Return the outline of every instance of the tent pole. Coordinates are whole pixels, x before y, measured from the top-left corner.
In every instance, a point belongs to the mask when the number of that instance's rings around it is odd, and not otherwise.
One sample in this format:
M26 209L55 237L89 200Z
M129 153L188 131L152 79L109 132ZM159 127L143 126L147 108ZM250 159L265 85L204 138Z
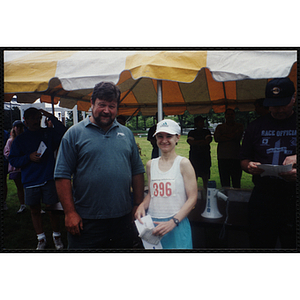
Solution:
M77 124L78 122L78 114L77 105L74 106L72 112L73 110L73 125Z
M54 116L55 115L54 112L54 96L55 95L51 94L51 98L52 110L52 115Z
M159 122L163 119L163 115L162 92L162 82L161 80L157 80L157 100L158 118L157 122ZM161 151L159 148L159 156L161 156Z
M157 100L158 122L162 120L163 118L163 112L162 95L162 80L157 80Z
M224 95L225 101L225 111L226 111L228 107L227 94L226 96L225 82L222 82Z

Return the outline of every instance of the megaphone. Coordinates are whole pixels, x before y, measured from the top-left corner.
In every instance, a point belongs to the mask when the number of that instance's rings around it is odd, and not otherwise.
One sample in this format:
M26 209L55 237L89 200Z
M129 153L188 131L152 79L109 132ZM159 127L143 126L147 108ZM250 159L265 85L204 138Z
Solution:
M219 212L217 204L217 198L220 198L226 201L228 198L227 196L220 192L216 189L216 182L214 181L209 181L207 187L207 192L206 207L204 211L204 212L200 215L206 218L216 219L222 217L222 214Z

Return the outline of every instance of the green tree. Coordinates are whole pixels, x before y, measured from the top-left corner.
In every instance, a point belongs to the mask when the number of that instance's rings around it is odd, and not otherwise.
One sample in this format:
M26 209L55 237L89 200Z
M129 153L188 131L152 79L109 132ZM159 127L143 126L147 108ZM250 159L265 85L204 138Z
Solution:
M139 112L137 116L133 116L127 121L126 125L129 129L134 130L140 130L144 131L151 127L154 123L154 117L152 116L144 116Z
M250 122L254 121L258 116L256 112L252 111L253 112L245 112L237 111L236 114L236 122L241 123L243 124L244 128L245 129L246 129Z
M258 117L257 113L253 111L249 112L243 112L238 110L240 109L235 109L235 118L236 122L243 124L244 128L246 128L250 122L251 122L257 118ZM224 123L225 121L225 113L214 113L212 109L208 114L208 118L211 123Z
M67 112L66 125L67 128L71 127L73 124L73 111L69 111L71 112ZM78 121L79 123L82 119L83 121L83 116L82 111L77 111L78 117Z
M206 114L198 114L192 115L186 110L183 115L165 116L165 118L174 120L175 122L179 123L182 129L187 128L194 128L194 120L197 116L201 115L206 121L207 127L211 123L223 123L225 120L225 113L215 113L212 109ZM127 127L133 131L144 131L148 129L155 124L155 116L144 116L139 112L137 116L130 117L126 124ZM236 109L236 121L243 124L245 129L250 122L257 118L256 112L242 112Z

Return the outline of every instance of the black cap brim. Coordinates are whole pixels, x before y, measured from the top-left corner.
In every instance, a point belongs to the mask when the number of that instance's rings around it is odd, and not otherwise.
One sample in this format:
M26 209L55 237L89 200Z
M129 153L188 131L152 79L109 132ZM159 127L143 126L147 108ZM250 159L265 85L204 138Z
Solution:
M289 104L292 98L293 97L281 98L277 98L273 97L275 98L266 98L263 103L263 105L268 107L277 106L285 106Z

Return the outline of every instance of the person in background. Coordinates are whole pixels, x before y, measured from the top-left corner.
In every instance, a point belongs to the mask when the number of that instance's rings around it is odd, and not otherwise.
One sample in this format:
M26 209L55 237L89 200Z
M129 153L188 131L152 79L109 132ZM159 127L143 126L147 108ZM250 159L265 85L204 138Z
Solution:
M55 117L47 111L30 107L24 113L25 124L27 128L24 133L16 137L12 143L9 158L9 163L16 168L21 168L21 175L22 181L25 191L25 204L30 207L32 221L38 240L37 250L44 250L47 244L46 236L43 229L41 211L41 199L46 207L59 202L57 195L53 176L55 161L54 152L59 146L62 137L66 130L65 126ZM63 249L63 245L61 239L59 215L49 210L50 219L53 231L52 235L54 244L57 250ZM41 123L42 115L49 117L54 125L54 128L41 128ZM40 152L39 148L43 143L44 147L44 153Z
M17 193L20 204L20 207L17 213L22 213L26 208L26 206L24 200L24 190L23 185L21 179L21 171L20 167L19 169L12 167L10 163L8 166L9 178L10 179L14 180L15 184L17 188ZM24 124L19 120L17 120L13 122L12 126L11 135L6 144L4 148L4 152L3 152L6 159L8 159L9 154L12 143L16 137L22 133L23 133L24 129Z
M1 204L3 208L3 210L7 210L8 209L6 201L7 195L7 189L8 191L7 184L8 166L9 162L8 161L3 154L3 175L4 181L3 188L4 186L3 195L3 201L1 201ZM3 145L5 146L8 139L9 139L10 135L10 134L7 130L3 130Z
M293 109L296 97L294 83L288 78L272 79L266 86L266 97L264 105L269 107L270 113L257 119L249 124L245 132L241 150L241 165L244 171L253 175L254 187L249 202L249 230L250 244L251 248L275 248L279 240L281 248L287 248L291 249L296 247L296 185L297 171L296 167L297 135L297 116ZM263 176L264 170L259 166L262 164L283 165L292 164L292 170L287 172L281 173L277 176Z
M203 186L206 192L207 188L208 181L210 177L211 158L210 151L210 143L212 142L212 138L210 130L204 128L204 119L201 115L195 118L194 122L196 129L192 130L188 133L187 143L190 145L189 158L195 170L196 174L196 178L201 177L203 182Z
M120 90L115 84L108 82L101 82L95 86L91 99L91 105L92 115L70 128L63 137L58 153L54 175L58 194L65 213L65 225L68 232L68 249L92 249L133 248L134 239L133 222L134 211L141 202L144 194L144 169L133 134L129 128L121 125L116 121L116 117L120 100ZM131 188L133 192L133 200L135 207L132 207Z
M257 116L263 116L269 113L269 107L263 105L263 103L265 99L266 98L259 98L261 99L257 99L254 103L255 108L255 112L259 115Z
M156 142L156 138L154 136L155 130L156 132L156 126L157 126L156 124L151 127L150 128L148 132L147 139L151 144L152 146L152 150L151 157L152 159L155 158L159 157L159 149ZM157 122L158 118L158 113L156 113L155 118L155 122Z
M177 155L175 149L180 137L181 130L179 125L172 120L166 119L158 123L155 135L159 149L161 150L161 157L153 159L147 162L146 168L149 185L149 191L145 198L136 211L135 217L139 222L143 223L141 219L146 215L146 211L151 216L156 227L151 234L155 235L162 236L161 242L163 249L193 249L192 243L191 228L187 216L196 204L198 191L195 173L192 165L188 159Z
M232 182L232 188L240 188L241 184L242 169L241 168L239 156L240 150L240 143L242 138L243 132L243 125L239 123L235 122L235 111L232 109L227 109L225 113L225 123L217 126L214 135L214 140L218 143L217 150L218 165L220 180L222 187L230 187Z
M126 125L126 120L125 116L121 115L118 115L117 118L116 118L119 123L124 126Z

